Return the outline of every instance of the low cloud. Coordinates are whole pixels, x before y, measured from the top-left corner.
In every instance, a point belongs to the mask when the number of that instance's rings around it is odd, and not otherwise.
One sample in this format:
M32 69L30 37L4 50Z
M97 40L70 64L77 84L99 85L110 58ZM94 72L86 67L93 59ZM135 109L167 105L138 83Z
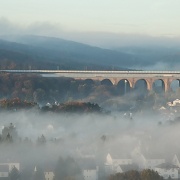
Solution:
M86 32L82 31L82 32L75 31L68 29L60 24L59 23L41 22L35 22L31 24L27 25L23 25L15 23L12 22L5 18L0 18L0 36L7 35L24 35L29 34L34 35L54 37L66 39L91 45L105 48L109 48L129 46L144 46L155 46L172 48L176 47L180 48L180 37L175 37L171 34L166 34L162 36L157 36L155 37L144 34L113 33L107 32L90 32L92 31Z

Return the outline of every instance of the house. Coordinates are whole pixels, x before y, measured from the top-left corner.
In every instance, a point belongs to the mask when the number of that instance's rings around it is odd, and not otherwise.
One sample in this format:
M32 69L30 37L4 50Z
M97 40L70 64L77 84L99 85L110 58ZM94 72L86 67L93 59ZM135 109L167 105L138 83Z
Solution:
M131 170L135 170L139 171L139 166L136 164L125 164L117 166L116 171L116 173L121 173L126 172Z
M94 166L94 167L89 168L91 167L84 168L83 172L84 180L98 180L98 170L99 172L98 166Z
M180 167L180 155L176 154L173 159L172 162L172 164L177 166Z
M90 148L88 149L81 149L77 148L76 151L76 156L82 158L94 159L95 158L95 154L94 150Z
M132 159L130 155L124 154L123 153L119 155L113 155L113 156L109 154L107 155L105 165L105 171L107 175L109 175L116 172L117 171L117 167L120 165L125 165L132 164Z
M10 173L10 171L11 171L13 167L16 167L20 172L20 163L0 163L0 165L7 165Z
M133 150L131 154L131 155L133 159L133 163L134 163L138 164L140 169L150 169L154 170L156 166L160 164L165 163L165 158L163 158L161 154L149 153L151 152L146 151L142 151L140 146L139 146Z
M48 180L53 180L54 178L54 174L53 170L49 169L45 169L44 171L45 179Z
M54 174L54 167L52 166L44 166L43 168L44 172L44 176L46 180L53 180L55 175ZM34 169L33 176L35 176L37 171L37 170L36 166Z
M145 169L146 165L146 160L144 156L141 151L141 146L140 145L134 149L131 153L133 163L139 164L138 165L140 169Z
M166 109L163 105L160 109L159 107L159 111L166 110Z
M170 177L173 179L178 179L178 173L179 167L175 165L174 165L171 163L162 163L155 167L155 172L156 170L161 177L162 175L164 179L168 179Z
M55 175L54 174L54 166L44 166L43 170L44 168L44 172L45 178L47 180L53 180Z
M174 100L171 104L171 102L169 102L166 104L170 107L176 106L180 106L180 100L178 99Z
M145 159L145 169L150 169L155 170L155 167L160 164L165 163L166 159L165 161L165 157L164 159L161 154L157 154L153 153L152 154L150 153L147 153L143 154L143 155Z
M85 180L98 180L99 167L96 164L95 159L91 158L82 158L84 159L79 159L77 162L79 165L82 171L82 172L84 179Z
M0 180L6 180L7 179L8 180L9 178L8 179L9 175L9 166L7 165L0 165Z
M46 105L47 107L52 108L52 105L48 102Z

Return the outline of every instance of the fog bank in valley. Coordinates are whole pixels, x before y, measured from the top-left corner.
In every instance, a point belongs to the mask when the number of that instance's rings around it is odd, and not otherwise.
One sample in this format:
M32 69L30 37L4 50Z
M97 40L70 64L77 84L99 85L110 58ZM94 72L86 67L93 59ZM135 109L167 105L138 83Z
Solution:
M13 159L18 159L25 164L30 162L26 156L31 157L31 163L35 164L43 161L55 162L59 156L70 156L78 159L84 155L91 155L96 156L100 153L104 159L108 152L121 153L130 153L141 144L141 149L146 151L146 153L157 154L162 153L167 160L168 158L180 149L178 142L179 136L179 128L180 124L173 125L173 123L169 121L165 121L161 124L158 124L159 120L158 116L152 114L151 116L141 115L136 115L131 119L124 117L122 113L118 113L110 115L106 115L88 114L84 115L72 114L53 114L49 113L45 114L37 114L32 111L27 112L25 111L18 111L20 112L6 113L8 112L1 113L1 118L0 125L2 128L7 127L10 122L14 124L18 133L18 139L14 139L12 144L1 144L0 148L5 149L4 153L7 154L0 157L5 161ZM37 138L41 136L43 134L47 142L41 146L38 146ZM31 139L33 146L23 143L25 138ZM51 155L46 156L48 152Z

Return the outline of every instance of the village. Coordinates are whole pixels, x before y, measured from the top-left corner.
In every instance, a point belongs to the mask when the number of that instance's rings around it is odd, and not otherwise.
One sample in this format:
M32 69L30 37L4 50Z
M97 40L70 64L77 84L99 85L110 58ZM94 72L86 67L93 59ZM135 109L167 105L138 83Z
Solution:
M136 147L129 155L127 154L121 154L117 155L113 154L107 154L103 169L104 171L103 177L108 177L112 174L120 173L124 173L128 171L133 170L141 172L145 169L148 169L153 170L156 172L165 179L179 179L180 177L179 171L180 167L180 156L177 154L174 155L171 160L167 160L165 157L159 156L153 156L146 154L142 154L140 150L140 147ZM100 172L96 157L95 155L82 155L81 153L81 158L79 158L75 159L75 160L79 166L82 171L82 174L84 178L84 180L100 180L99 176L102 176L102 166L101 168L101 172ZM16 162L8 160L6 161L8 162L1 162L0 165L0 179L8 179L9 177L9 173L15 168L20 172L18 173L23 173L23 172L25 168L20 162ZM53 166L50 162L47 164L43 164L42 167L44 174L44 176L45 180L54 180L55 163ZM37 169L36 165L33 170L32 173L32 178L34 173L36 173Z
M148 169L158 173L164 179L180 179L180 154L171 152L167 157L163 152L151 151L150 143L145 145L140 139L137 145L134 149L126 149L121 146L122 144L111 145L111 148L107 148L106 143L113 138L106 136L101 136L100 149L96 149L99 147L92 147L88 149L82 145L75 149L64 149L67 153L66 157L62 157L58 161L58 156L56 161L49 158L46 158L42 160L38 160L38 156L42 156L40 155L35 156L33 155L32 161L22 156L24 152L16 156L11 151L16 151L17 145L22 149L27 146L28 150L26 149L27 153L26 156L32 156L30 152L33 151L35 153L39 151L46 152L48 141L47 142L44 135L38 138L38 142L34 143L27 139L23 140L13 145L16 141L13 142L11 134L12 134L15 140L17 137L17 133L14 125L11 123L8 127L4 127L2 131L1 142L1 147L4 146L5 148L9 147L14 149L7 150L7 155L4 151L5 156L0 157L0 179L9 179L9 176L14 174L15 175L19 174L19 178L28 180L28 178L33 180L36 174L41 174L42 179L49 180L54 180L57 175L57 168L60 172L64 167L67 162L71 162L67 167L71 171L75 173L70 175L75 177L77 172L81 174L84 180L95 180L108 179L113 174L121 173L125 173L133 170L140 173L144 170ZM152 139L152 132L147 130L141 131L136 130L131 132L132 137L144 137L146 136ZM59 154L61 151L60 146L62 146L62 143L59 144L60 141L57 140L52 143L57 144L56 148L59 149ZM74 165L73 170L71 169L71 163ZM154 145L154 150L156 149L156 145ZM74 170L75 165L76 166L76 170ZM64 173L62 170L61 175ZM43 155L47 156L46 153ZM11 155L8 154L11 152ZM106 149L105 151L102 149ZM47 152L49 153L49 149ZM35 157L37 159L33 159Z

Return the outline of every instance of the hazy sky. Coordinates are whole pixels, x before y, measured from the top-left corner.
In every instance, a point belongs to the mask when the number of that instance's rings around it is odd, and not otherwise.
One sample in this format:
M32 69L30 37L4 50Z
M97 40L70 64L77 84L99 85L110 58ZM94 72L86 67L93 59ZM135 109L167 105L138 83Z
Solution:
M48 22L60 27L64 30L73 31L94 31L118 33L135 33L152 35L159 36L180 36L180 0L0 0L0 18L2 17L6 18L10 21L20 25L27 25L37 22Z

